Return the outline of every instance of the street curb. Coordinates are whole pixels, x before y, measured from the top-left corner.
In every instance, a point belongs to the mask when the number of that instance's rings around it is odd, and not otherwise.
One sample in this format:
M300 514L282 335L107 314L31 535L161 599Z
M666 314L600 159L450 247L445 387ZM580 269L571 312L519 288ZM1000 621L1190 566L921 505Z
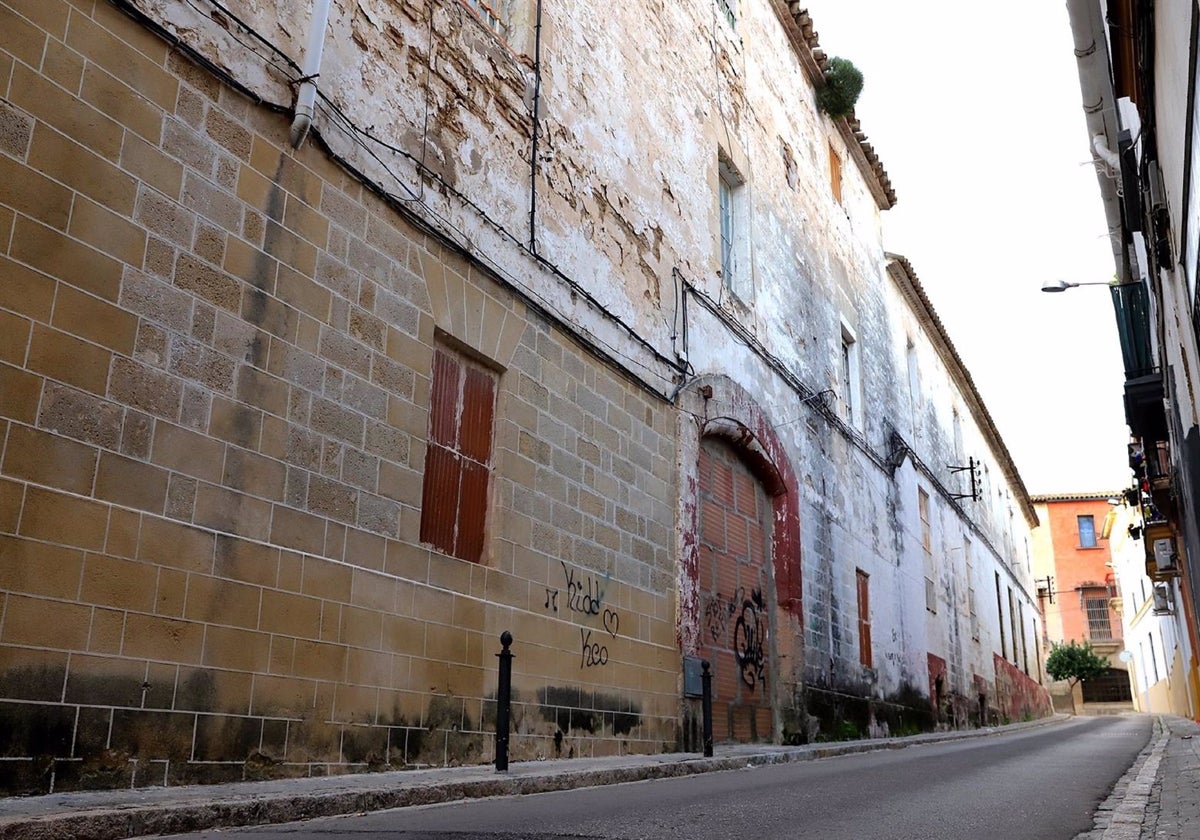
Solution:
M1094 815L1092 828L1077 835L1073 840L1140 840L1145 825L1148 803L1171 732L1162 716L1155 715L1151 737L1122 776L1114 785L1112 791L1098 807Z
M157 834L173 834L220 828L271 824L487 797L531 794L774 765L995 735L1063 722L1069 717L1057 715L1046 719L987 729L917 735L908 737L812 745L715 758L689 758L643 765L560 772L548 771L533 775L500 774L489 778L344 791L260 796L220 796L220 786L213 786L211 797L193 803L129 804L44 815L0 818L0 840L115 840Z

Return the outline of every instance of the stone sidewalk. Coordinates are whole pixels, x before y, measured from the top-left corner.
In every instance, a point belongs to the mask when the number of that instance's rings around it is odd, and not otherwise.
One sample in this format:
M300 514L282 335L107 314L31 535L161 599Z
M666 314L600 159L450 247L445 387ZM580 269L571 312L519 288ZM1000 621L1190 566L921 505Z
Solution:
M767 765L991 735L1063 722L1065 714L1043 720L987 729L917 735L908 737L799 746L731 745L718 747L713 758L680 753L513 763L507 773L497 773L489 766L443 768L217 785L54 794L45 796L0 798L0 840L106 840L236 826L267 824L496 795L525 794L736 769L752 765ZM1192 739L1200 726L1181 718L1158 718L1153 739L1111 795L1097 819L1097 830L1084 836L1109 840L1153 840L1157 838L1200 838L1200 738ZM1139 837L1144 817L1147 828Z
M1137 840L1200 840L1200 725L1186 718L1160 715L1159 721L1164 731L1164 744L1157 773L1150 790L1140 835L1134 835Z

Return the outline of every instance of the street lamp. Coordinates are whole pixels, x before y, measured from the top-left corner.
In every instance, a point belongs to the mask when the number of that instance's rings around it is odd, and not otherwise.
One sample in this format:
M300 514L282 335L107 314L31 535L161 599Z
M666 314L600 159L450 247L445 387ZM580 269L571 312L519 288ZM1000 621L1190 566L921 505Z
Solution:
M1056 293L1065 291L1070 288L1089 285L1102 285L1109 286L1114 285L1108 281L1095 281L1071 282L1060 280L1049 281L1043 284L1040 291L1051 293Z

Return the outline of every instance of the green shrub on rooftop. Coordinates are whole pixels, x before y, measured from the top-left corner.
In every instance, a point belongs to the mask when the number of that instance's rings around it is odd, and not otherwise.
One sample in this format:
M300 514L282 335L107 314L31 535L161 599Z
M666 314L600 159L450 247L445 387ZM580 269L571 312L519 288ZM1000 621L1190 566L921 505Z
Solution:
M864 84L863 75L850 60L834 56L830 61L825 76L826 85L817 91L817 104L820 110L832 118L837 119L851 115Z

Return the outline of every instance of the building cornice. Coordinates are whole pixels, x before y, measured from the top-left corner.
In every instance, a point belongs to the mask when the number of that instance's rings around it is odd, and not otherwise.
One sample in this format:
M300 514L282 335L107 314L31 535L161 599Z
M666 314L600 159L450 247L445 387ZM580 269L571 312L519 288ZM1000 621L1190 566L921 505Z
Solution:
M829 59L820 47L818 36L807 8L795 0L771 0L772 5L783 26L787 36L800 63L813 86L818 89L825 86L825 73L829 66ZM851 112L849 116L831 120L845 141L850 154L863 176L880 210L892 209L897 200L890 179L873 147L869 142L857 118Z
M1086 493L1067 493L1039 494L1031 497L1032 503L1037 504L1059 503L1061 502L1106 501L1113 498L1120 498L1123 493L1122 489L1104 492Z
M885 253L888 260L887 272L905 297L913 312L927 332L933 345L963 397L976 423L986 439L1006 480L1015 493L1019 505L1030 527L1038 527L1039 521L1033 503L1010 453L973 380L907 258L897 254Z

